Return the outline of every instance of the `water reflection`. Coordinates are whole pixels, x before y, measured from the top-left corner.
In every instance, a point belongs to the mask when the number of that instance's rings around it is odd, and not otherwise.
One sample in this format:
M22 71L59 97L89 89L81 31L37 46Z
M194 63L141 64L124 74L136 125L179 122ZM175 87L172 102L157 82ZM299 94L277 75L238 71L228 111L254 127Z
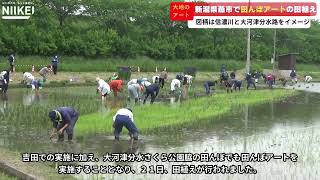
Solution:
M137 141L130 141L130 143L128 144L123 143L115 141L112 144L112 151L110 152L115 153L136 153L138 151L139 147L139 142Z
M316 130L309 135L310 130L305 130L303 136L310 136L309 141L302 141L299 143L308 143L302 145L296 144L298 143L286 145L286 141L298 138L303 140L302 135L291 134L289 133L278 136L276 134L284 130L293 130L297 128L311 127L320 123L320 94L315 94L307 93L275 103L270 103L253 106L248 106L234 107L230 113L217 118L205 120L201 120L176 127L165 128L154 132L154 135L144 135L142 132L141 140L133 143L125 137L119 143L115 143L112 136L107 136L103 134L92 136L80 137L75 135L76 142L73 144L51 144L48 138L48 133L51 127L49 121L45 121L47 110L58 105L73 105L77 106L85 104L86 106L80 111L87 112L99 110L103 114L109 113L111 107L120 108L125 105L125 101L121 101L113 99L108 100L106 104L102 104L95 96L79 95L61 94L50 94L47 96L31 94L25 94L17 92L16 96L10 96L10 109L8 106L9 99L2 99L1 112L8 112L11 116L0 116L0 145L16 151L25 152L85 152L94 153L100 156L108 152L130 152L134 153L139 152L159 153L168 152L215 152L219 151L248 152L267 150L279 152L285 152L287 147L296 152L303 152L309 145L313 147L311 151L318 151L319 147L316 141L318 138ZM173 98L169 101L174 104L180 102L180 98ZM44 100L49 101L46 104L38 103ZM20 106L21 101L29 107ZM273 138L277 146L271 146L273 142ZM305 158L311 158L307 154ZM181 180L186 176L180 176ZM18 101L17 97L22 97ZM170 179L175 179L175 177L170 177ZM14 104L14 109L11 108Z
M41 98L40 96L42 95L37 91L33 92L31 92L29 93L23 94L23 105L28 106L32 105L33 104L39 103Z

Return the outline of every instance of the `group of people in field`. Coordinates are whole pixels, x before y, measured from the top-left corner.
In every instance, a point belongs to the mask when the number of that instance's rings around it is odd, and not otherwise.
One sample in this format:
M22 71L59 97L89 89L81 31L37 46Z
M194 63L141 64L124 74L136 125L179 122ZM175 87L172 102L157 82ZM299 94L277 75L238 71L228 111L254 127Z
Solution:
M137 102L143 102L144 105L150 96L152 105L155 101L156 97L159 95L160 89L164 88L165 83L168 78L168 73L164 69L160 74L152 77L149 82L148 78L142 77L138 79L132 79L128 81L126 85L128 92L127 98L129 102L139 103ZM124 81L114 77L118 76L114 75L109 82L104 80L99 77L96 78L97 85L97 91L100 95L102 100L106 100L108 95L110 95L112 91L116 98L119 93L123 91L124 85ZM183 74L179 74L170 82L170 94L175 94L188 93L188 90L192 83L193 76L187 74L181 75ZM183 91L181 84L185 87Z
M54 56L52 59L51 64L41 68L38 72L41 77L42 78L36 79L35 76L30 72L23 72L22 77L22 83L27 87L31 87L33 91L34 90L38 90L41 89L43 85L46 81L48 77L48 75L52 73L57 74L58 70L58 65L59 61L58 56ZM4 70L0 72L0 87L2 95L6 95L9 86L9 82L11 82L10 75L11 74L15 73L16 65L16 59L14 53L10 53L10 54L8 58L9 66L8 70Z
M257 84L259 84L261 77L263 80L264 84L266 84L271 90L276 83L276 77L274 74L270 73L265 74L258 71L254 71L245 75L245 80L247 83L246 89L252 88L256 89L257 88ZM242 85L242 81L241 79L237 79L236 76L235 71L232 71L229 76L228 72L226 71L224 66L222 66L220 76L220 84L226 87L227 92L231 92L234 90L238 90L240 91ZM292 84L297 84L298 80L297 78L297 74L295 69L292 69L290 73L290 77ZM208 95L210 92L210 87L217 85L217 81L213 82L214 81L206 81L204 85L205 88ZM288 81L286 78L282 77L278 79L281 83L284 87ZM313 77L306 75L308 76L304 76L304 82L307 83L311 82L312 78Z

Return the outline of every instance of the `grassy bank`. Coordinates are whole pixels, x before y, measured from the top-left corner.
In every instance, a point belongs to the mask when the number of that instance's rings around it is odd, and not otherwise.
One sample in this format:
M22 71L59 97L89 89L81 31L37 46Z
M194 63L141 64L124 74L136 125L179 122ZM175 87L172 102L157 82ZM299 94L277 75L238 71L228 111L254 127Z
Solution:
M104 58L91 59L80 57L61 57L61 61L59 70L67 72L105 72L107 71L112 72L117 71L117 66L127 66L140 67L141 71L147 72L151 72L155 71L155 68L163 69L165 66L169 71L178 72L184 71L185 67L196 67L200 71L220 71L221 64L226 64L229 70L237 69L243 69L245 66L245 60L226 60L204 59L170 60L154 60L149 58L143 57L135 59L110 59ZM51 64L51 57L25 56L27 57L17 56L16 61L17 66L16 70L20 72L27 71L31 71L31 65L34 64L38 70L44 65ZM269 62L259 62L257 63L253 62L252 67L253 69L260 68L270 68L272 67ZM0 57L0 68L4 69L8 67L7 57Z
M0 168L2 168L5 166L3 165L9 166L12 168L16 169L18 171L23 172L23 174L31 175L37 179L59 179L72 180L77 179L73 177L73 176L65 174L58 174L57 170L51 167L54 165L51 163L33 162L25 163L27 162L22 162L21 155L21 154L15 151L11 151L3 148L0 148L0 153L1 157L0 162L2 164ZM25 177L13 177L9 175L5 174L7 170L3 168L4 172L3 174L2 169L0 169L0 179L3 180L25 179Z
M135 122L141 133L145 133L152 132L153 129L168 127L168 128L177 126L186 123L210 119L226 113L237 105L249 104L249 105L266 102L279 100L289 96L295 95L297 92L293 91L283 90L276 90L243 91L239 93L227 94L226 93L218 94L208 97L204 97L183 102L180 106L171 107L171 106L160 104L156 105L136 106L134 109L134 116ZM116 110L112 110L106 115L104 115L97 113L81 116L76 127L76 132L78 136L86 135L87 134L101 133L112 134L112 117Z
M18 180L18 178L11 176L8 175L0 171L0 179L3 180Z
M195 59L177 60L179 59L171 60L154 60L149 58L143 57L135 59L112 59L102 58L90 59L82 57L61 57L61 62L59 67L59 71L68 72L113 72L117 71L117 67L122 66L127 66L140 67L141 71L146 72L154 72L156 67L162 70L165 66L170 72L182 72L187 67L196 67L200 71L215 72L219 72L222 64L226 64L228 70L237 70L245 68L245 60L239 59L234 60L230 59L224 59L219 60L215 59ZM16 66L17 64L16 70L19 72L27 71L31 71L33 63L38 71L43 65L51 64L51 57L29 56L16 56ZM320 66L319 64L302 64L298 62L297 65L297 71L314 72L319 72ZM272 69L272 66L269 61L253 61L251 65L251 69L260 69L258 70L267 69ZM0 57L0 69L8 69L8 64L7 57Z

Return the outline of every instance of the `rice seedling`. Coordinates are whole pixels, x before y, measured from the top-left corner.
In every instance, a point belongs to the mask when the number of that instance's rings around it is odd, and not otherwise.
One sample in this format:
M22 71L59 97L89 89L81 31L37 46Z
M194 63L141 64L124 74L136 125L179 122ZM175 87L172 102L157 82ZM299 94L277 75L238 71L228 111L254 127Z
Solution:
M159 104L140 106L136 106L134 109L135 122L142 133L151 133L157 129L161 128L165 129L178 127L185 123L194 122L210 119L226 113L233 109L236 106L247 104L254 104L283 99L283 98L297 94L295 91L281 90L275 90L271 91L267 90L263 90L259 91L244 91L240 93L226 94L216 94L212 96L193 99L182 102L180 106L176 107L171 107L164 104ZM116 111L111 109L109 115L102 117L100 113L95 113L81 116L76 128L77 135L83 136L82 135L98 133L104 133L111 134L112 130L112 117Z

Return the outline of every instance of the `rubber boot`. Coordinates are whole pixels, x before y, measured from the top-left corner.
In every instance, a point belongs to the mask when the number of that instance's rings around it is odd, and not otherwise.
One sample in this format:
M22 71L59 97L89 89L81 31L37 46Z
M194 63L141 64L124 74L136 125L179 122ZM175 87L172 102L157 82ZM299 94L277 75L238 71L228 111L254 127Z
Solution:
M72 142L73 138L73 134L68 134L68 141L69 143L73 143L73 140Z

